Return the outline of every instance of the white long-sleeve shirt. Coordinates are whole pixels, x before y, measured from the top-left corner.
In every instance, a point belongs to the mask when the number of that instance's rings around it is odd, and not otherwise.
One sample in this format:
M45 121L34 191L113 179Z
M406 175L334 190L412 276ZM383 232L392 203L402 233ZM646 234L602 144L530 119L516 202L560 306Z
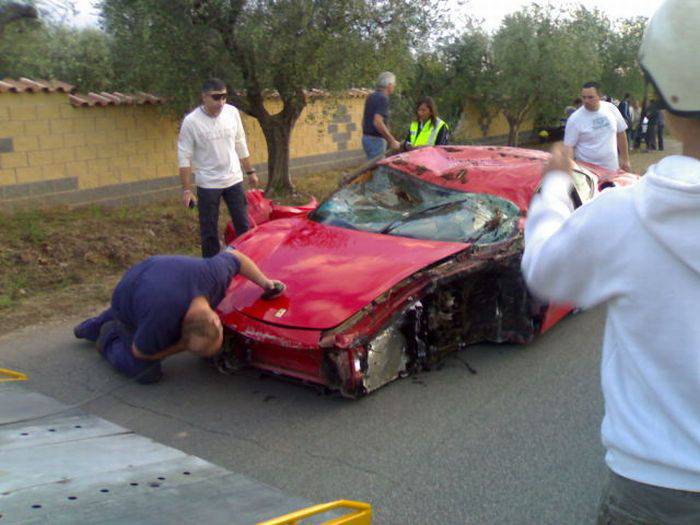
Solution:
M700 492L700 274L700 161L685 156L670 156L651 168L639 184L631 187L607 190L574 212L568 197L569 181L566 174L554 171L546 176L541 193L532 200L526 225L522 268L525 279L532 292L541 298L586 307L607 303L607 314L603 346L601 379L605 402L602 436L608 466L620 476L656 486Z
M235 107L227 104L223 106L221 113L216 117L211 117L200 107L189 113L182 122L178 142L178 155L179 167L192 167L195 175L195 183L198 187L209 188L225 188L243 181L243 175L239 159L249 157L244 130L239 112Z

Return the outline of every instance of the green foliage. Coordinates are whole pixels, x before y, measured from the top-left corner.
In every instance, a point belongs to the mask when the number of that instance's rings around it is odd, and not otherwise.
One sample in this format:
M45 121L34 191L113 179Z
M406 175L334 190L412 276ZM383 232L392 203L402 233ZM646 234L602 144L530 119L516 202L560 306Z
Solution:
M19 21L8 26L0 37L0 77L26 77L40 79L59 79L76 85L81 91L104 91L113 83L112 56L107 36L102 31L92 28L77 29L53 22Z
M0 38L0 76L58 78L75 84L82 90L152 91L167 96L171 103L164 109L179 118L199 102L201 80L211 76L222 77L236 93L232 98L235 105L258 120L267 139L271 191L285 194L293 189L288 172L290 132L307 103L304 90L322 88L337 94L348 87L372 86L378 72L389 69L397 74L398 88L392 102L392 130L402 137L419 98L430 94L436 101L441 114L455 132L462 118L475 120L486 136L493 119L502 111L511 126L511 143L525 118L534 118L539 125L555 125L583 82L597 79L605 92L617 98L628 92L640 99L645 86L636 59L646 20L642 18L610 20L598 9L542 7L535 2L506 17L494 35L485 32L478 21L467 18L460 32L451 27L457 9L448 10L443 0L102 0L102 30L69 28L57 22L62 14L42 7L59 5L61 13L69 9L69 0L36 1L41 21L21 19L8 24ZM277 90L283 105L274 115L264 103L266 90Z
M317 88L335 91L359 85L369 85L380 70L393 69L399 73L411 63L411 47L420 47L420 38L440 12L433 9L439 0L412 1L408 0L235 0L103 0L102 7L104 29L113 39L115 54L121 57L115 76L126 85L156 91L169 97L175 114L181 115L198 101L201 81L210 76L218 76L239 92L231 96L235 105L258 120L265 135L268 148L269 193L283 193L293 190L288 173L290 132L307 102L303 90ZM266 89L276 89L283 105L278 113L270 114L263 101Z

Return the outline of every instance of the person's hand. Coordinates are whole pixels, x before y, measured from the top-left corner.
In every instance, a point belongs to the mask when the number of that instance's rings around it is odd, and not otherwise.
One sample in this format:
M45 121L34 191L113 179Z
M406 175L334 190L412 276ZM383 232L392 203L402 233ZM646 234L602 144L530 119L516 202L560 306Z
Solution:
M287 287L280 281L276 280L269 280L263 287L265 291L262 295L262 299L267 300L275 298L281 295Z
M196 198L191 190L187 189L186 189L184 190L183 191L183 203L186 208L190 208L194 207L195 204L196 206Z
M389 142L389 147L391 150L398 151L401 149L401 145L397 140L393 139L393 140Z
M542 173L544 175L552 171L562 171L566 173L570 176L572 175L572 162L567 153L564 144L561 142L557 142L552 147L550 151L551 153L551 157L544 167Z
M248 174L248 180L252 188L257 188L259 184L259 179L256 172L253 172Z
M621 161L620 164L620 169L626 172L631 173L632 171L631 165L628 159L625 161Z

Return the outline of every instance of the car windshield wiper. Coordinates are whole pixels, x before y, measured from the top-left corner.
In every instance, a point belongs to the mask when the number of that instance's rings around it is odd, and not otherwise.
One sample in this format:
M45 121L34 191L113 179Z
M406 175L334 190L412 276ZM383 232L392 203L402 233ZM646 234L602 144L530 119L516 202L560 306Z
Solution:
M419 210L407 216L392 222L379 232L382 234L386 234L402 224L406 223L421 217L431 212L434 212L452 206L462 205L471 199L463 199L461 200L445 202Z

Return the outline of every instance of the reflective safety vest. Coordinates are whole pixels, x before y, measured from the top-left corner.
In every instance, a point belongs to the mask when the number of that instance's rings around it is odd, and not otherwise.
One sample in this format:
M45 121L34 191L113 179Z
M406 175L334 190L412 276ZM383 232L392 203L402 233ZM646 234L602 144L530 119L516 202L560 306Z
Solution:
M418 131L419 127L419 123L416 120L411 123L409 132L410 136L409 140L412 146L416 147L421 146L431 146L435 145L438 134L443 127L446 127L446 123L437 117L435 126L433 126L431 118L427 120L420 131Z

